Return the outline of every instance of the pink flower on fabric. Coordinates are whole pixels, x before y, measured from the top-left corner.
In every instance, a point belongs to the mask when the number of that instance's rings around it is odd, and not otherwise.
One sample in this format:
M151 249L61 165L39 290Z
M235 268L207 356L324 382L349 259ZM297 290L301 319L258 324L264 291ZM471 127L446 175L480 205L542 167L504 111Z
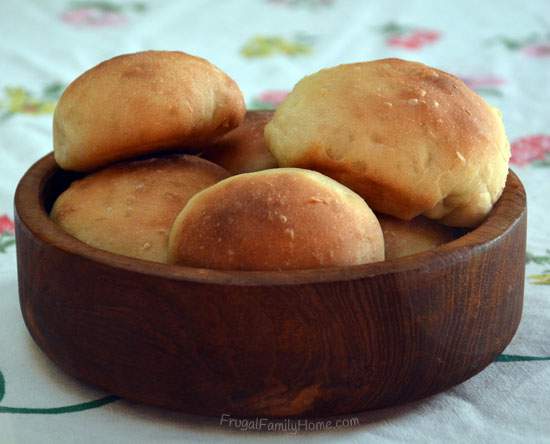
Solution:
M272 105L274 107L278 106L284 99L288 96L289 92L285 90L270 90L262 92L258 98L260 102Z
M438 31L430 29L416 28L408 26L404 26L396 23L391 22L381 27L381 31L386 35L386 42L389 46L402 48L412 50L420 49L426 45L432 44L438 41L442 34Z
M502 45L507 49L511 51L517 51L529 57L550 57L550 33L542 34L544 33L535 33L519 38L512 38L505 36L499 36L493 39L493 41Z
M480 76L474 76L460 77L471 89L486 88L499 86L505 83L505 80L499 77L492 75L484 75Z
M13 222L7 215L4 215L0 216L0 235L6 234L10 234L13 235L15 231L15 227Z
M429 30L418 30L412 34L411 37L422 43L430 43L434 42L438 40L441 34L437 31Z
M422 46L420 41L407 37L402 37L398 36L396 37L392 37L387 40L387 43L389 46L398 47L409 49L418 49Z
M512 143L511 148L512 154L510 162L518 166L524 166L538 160L545 160L547 153L550 153L550 135L534 135L521 138Z
M123 15L117 12L100 10L95 8L82 8L78 9L72 9L62 14L61 18L64 22L78 26L90 26L94 27L111 26L119 26L127 23L127 18Z
M541 44L536 44L525 46L521 49L523 53L531 57L535 57L539 58L546 57L550 57L550 43L543 43Z
M285 90L267 90L256 96L255 96L249 104L248 108L258 110L270 110L276 109L287 96L289 92Z

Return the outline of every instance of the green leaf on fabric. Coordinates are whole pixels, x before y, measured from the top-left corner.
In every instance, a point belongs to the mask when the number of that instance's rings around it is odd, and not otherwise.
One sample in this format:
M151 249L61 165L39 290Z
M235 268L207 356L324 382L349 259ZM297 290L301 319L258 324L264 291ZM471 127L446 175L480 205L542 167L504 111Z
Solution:
M292 40L277 36L264 36L258 35L249 39L241 49L241 53L244 57L251 58L269 57L270 55L281 54L290 56L294 56L311 53L313 47L308 43L301 42L296 39Z
M14 115L14 113L10 111L6 111L6 112L0 114L0 122L8 119Z
M504 94L499 90L494 88L476 88L476 90L475 90L478 94L486 96L500 97Z
M0 253L5 253L8 247L12 246L15 242L15 238L13 236L9 235L2 234L1 236L0 234Z
M255 99L253 99L249 104L247 108L251 110L274 110L275 108L272 103L263 102L259 100Z
M526 37L518 39L513 39L508 37L502 36L497 37L495 40L500 43L504 45L507 49L512 50L518 50L529 45L543 41L545 40L540 34L534 33Z
M388 22L379 28L381 32L382 33L389 36L397 36L401 35L405 33L409 30L409 27L402 26L395 22Z
M2 400L5 394L5 380L1 371L0 372L0 401Z
M505 37L500 37L500 41L507 49L512 50L516 50L520 49L523 45L523 42Z
M27 414L59 414L79 412L96 408L112 403L120 399L118 396L112 395L87 402L66 406L61 407L45 408L10 407L0 406L0 413Z
M550 285L550 270L546 270L545 272L541 274L537 274L529 275L530 283L536 285Z
M120 12L122 8L120 5L106 1L75 1L70 3L72 9L78 9L87 8L94 9L107 12Z
M546 254L544 255L535 255L529 252L526 253L526 263L534 263L538 265L541 265L550 264L550 249L546 249Z
M12 407L0 405L0 413L34 414L53 414L72 413L97 408L116 401L120 399L118 396L110 395L105 397L82 403L59 407L47 408ZM5 392L5 380L1 371L0 372L0 402L4 398Z
M140 13L144 12L147 8L144 2L136 2L132 4L133 10Z
M64 88L63 84L59 82L55 82L46 86L43 91L43 98L47 100L57 100L60 96Z
M544 357L519 355L501 354L495 360L495 362L507 362L530 361L541 361L550 360L550 356Z

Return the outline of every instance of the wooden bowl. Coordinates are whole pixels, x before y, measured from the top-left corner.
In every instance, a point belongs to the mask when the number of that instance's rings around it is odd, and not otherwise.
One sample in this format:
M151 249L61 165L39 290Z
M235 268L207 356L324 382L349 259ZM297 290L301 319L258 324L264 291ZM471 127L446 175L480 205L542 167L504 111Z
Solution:
M21 308L27 326L37 344L59 366L74 377L131 400L202 415L267 416L271 417L340 415L399 404L437 393L470 378L492 362L511 340L520 321L523 296L526 229L526 198L520 180L510 171L504 193L484 223L466 235L435 250L388 261L352 267L278 272L219 271L157 264L112 254L86 245L59 229L47 216L55 197L77 176L58 169L51 153L32 166L19 183L15 198L18 271Z

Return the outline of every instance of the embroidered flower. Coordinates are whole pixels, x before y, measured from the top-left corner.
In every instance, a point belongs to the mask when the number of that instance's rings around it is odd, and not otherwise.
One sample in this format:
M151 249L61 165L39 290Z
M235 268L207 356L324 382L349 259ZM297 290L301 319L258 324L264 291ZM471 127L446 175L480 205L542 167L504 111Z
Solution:
M389 22L381 27L380 30L386 37L386 44L389 46L410 50L417 50L427 45L433 44L439 40L441 36L440 32L436 30L401 25L393 22Z
M550 136L546 135L534 135L521 138L512 143L511 147L512 154L510 162L518 166L524 166L537 161L545 162L550 151Z
M529 57L541 58L544 57L550 57L550 33L543 34L539 33L535 33L528 36L519 38L512 38L504 36L500 36L493 40L502 45L507 49L511 51L517 51Z
M30 114L34 115L49 114L53 112L57 101L63 89L63 84L56 82L48 85L43 89L41 95L35 95L25 88L19 86L13 87L6 87L4 90L4 97L0 102L0 109L3 113L0 118L4 119L14 114Z
M266 90L252 100L250 107L252 109L273 109L277 108L280 103L288 96L289 92L285 90Z
M464 82L468 86L479 94L486 95L498 96L502 96L502 92L500 91L499 87L505 83L505 80L497 76L493 75L479 75L475 76L462 76L460 77Z
M13 222L7 215L3 215L1 216L0 217L0 235L6 234L14 234L15 230L15 227Z
M120 5L118 4L106 1L82 1L80 2L73 2L67 10L61 14L61 20L69 24L80 27L101 27L120 26L125 25L129 21L128 17L125 13L126 11L141 12L145 11L145 5L139 2Z
M244 45L241 50L241 54L247 58L263 58L278 54L294 57L312 52L313 48L312 44L313 38L307 35L298 35L291 39L278 36L268 36L258 35L249 39Z
M4 253L8 247L15 243L15 227L13 221L6 215L0 215L0 253Z
M525 46L521 49L522 53L532 57L550 57L550 43L544 43L542 44L536 44Z

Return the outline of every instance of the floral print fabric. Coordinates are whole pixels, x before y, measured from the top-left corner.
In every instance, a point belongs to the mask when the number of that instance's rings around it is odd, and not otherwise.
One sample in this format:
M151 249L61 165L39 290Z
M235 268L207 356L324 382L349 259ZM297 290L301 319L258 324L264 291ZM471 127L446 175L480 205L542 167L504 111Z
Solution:
M130 0L22 2L8 0L0 2L2 74L0 78L0 335L0 443L23 442L197 442L293 441L350 442L544 442L550 435L550 151L550 29L545 18L550 17L550 3L546 0L500 2L471 0L458 2L418 1L353 2L349 0L322 0L134 1ZM453 73L502 112L512 150L511 167L519 176L527 189L529 212L524 315L517 335L496 362L471 380L422 402L381 412L360 414L361 425L341 432L297 435L231 433L219 427L215 419L198 428L199 420L131 404L107 393L78 383L58 370L33 343L25 329L18 302L13 196L19 178L31 164L51 150L52 114L63 88L79 74L108 57L146 49L174 49L196 54L214 62L238 81L250 109L276 109L300 78L327 66L392 56L419 61Z

